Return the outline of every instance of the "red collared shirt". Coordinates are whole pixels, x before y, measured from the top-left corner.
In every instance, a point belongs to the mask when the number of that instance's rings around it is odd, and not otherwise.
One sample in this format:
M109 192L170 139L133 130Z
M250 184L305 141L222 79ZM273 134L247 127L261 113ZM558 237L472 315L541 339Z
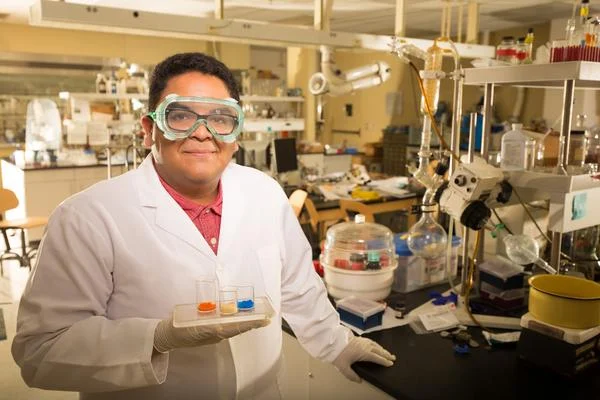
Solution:
M207 242L216 255L217 254L222 211L222 190L221 183L218 184L218 192L217 196L213 202L207 205L201 205L185 197L179 193L159 176L160 182L172 198L177 202L190 218Z

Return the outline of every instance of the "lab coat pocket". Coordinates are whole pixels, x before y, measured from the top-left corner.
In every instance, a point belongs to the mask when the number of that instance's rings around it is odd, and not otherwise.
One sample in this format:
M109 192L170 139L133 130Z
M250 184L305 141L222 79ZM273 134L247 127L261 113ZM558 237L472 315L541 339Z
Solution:
M282 263L278 246L273 245L268 245L257 250L257 255L265 287L265 292L272 304L276 312L279 314L281 307L281 285Z

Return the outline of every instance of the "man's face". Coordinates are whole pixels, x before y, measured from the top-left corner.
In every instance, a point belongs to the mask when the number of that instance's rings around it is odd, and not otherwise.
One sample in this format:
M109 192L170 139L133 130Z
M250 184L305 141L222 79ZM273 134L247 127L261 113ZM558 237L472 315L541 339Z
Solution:
M237 143L226 143L215 140L203 124L186 139L173 141L165 139L162 133L149 117L143 117L142 122L144 130L144 143L152 146L152 151L157 169L162 178L179 191L192 191L200 185L216 184L238 147ZM224 82L219 78L197 72L189 72L174 77L169 80L161 96L161 102L168 94L176 94L180 96L193 96L220 99L226 99L231 97Z

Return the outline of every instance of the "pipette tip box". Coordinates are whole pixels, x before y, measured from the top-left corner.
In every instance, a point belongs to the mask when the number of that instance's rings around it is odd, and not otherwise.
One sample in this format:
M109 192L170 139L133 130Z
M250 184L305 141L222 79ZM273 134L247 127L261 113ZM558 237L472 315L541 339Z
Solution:
M341 320L362 330L366 330L378 326L382 324L382 320L386 305L373 300L365 299L353 296L349 296L340 300L336 303L336 308L340 316Z

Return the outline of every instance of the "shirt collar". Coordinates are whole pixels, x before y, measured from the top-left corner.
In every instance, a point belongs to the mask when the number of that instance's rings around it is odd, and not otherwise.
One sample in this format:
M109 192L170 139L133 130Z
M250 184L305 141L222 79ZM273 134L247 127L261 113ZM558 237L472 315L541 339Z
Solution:
M183 210L196 216L208 209L220 216L222 215L222 204L223 202L221 181L219 179L217 197L210 204L204 205L199 204L187 198L178 192L163 179L157 171L157 174L162 185L169 194L180 206Z

